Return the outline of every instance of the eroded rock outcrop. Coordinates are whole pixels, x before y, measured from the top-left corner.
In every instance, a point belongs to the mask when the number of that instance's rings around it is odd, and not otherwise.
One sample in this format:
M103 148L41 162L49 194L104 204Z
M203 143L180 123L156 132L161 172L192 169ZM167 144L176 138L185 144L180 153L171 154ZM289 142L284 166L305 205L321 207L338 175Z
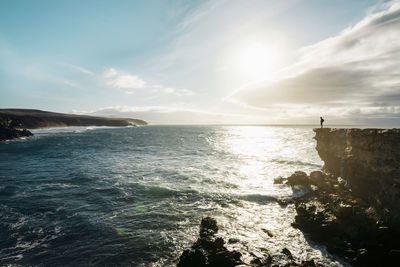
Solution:
M317 144L316 148L321 158L324 162L323 172L317 170L308 175L303 172L297 172L283 180L292 186L294 192L300 186L308 192L294 201L297 213L293 226L302 230L315 240L326 244L328 249L332 253L340 256L348 262L357 266L391 266L398 265L398 257L400 253L400 205L399 169L400 165L400 130L396 129L389 130L373 129L315 129Z
M230 251L224 246L225 242L221 237L217 237L215 236L218 231L217 221L210 217L206 217L201 220L199 238L193 245L191 249L188 249L183 252L179 260L178 267L201 266L234 266L242 264L241 257L241 253L237 251Z
M323 170L337 177L341 177L345 180L355 196L357 196L368 202L381 216L385 223L400 223L400 129L327 129L314 129L317 142L317 150L320 157L324 162Z
M20 127L20 123L18 120L9 118L10 117L0 117L0 141L10 140L11 139L23 137L32 136L33 134L29 131L25 129L19 129Z

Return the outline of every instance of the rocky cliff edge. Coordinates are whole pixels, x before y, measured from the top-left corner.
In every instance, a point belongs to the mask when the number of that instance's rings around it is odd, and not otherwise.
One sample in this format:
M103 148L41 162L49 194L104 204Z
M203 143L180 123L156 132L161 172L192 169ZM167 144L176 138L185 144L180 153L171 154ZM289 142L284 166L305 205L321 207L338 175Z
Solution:
M374 207L391 223L393 222L400 223L400 129L336 129L325 128L321 129L314 129L317 144L316 148L320 157L324 162L323 171L344 179L355 196L360 197Z
M288 182L294 191L303 188L307 193L295 200L295 206L297 213L293 226L307 233L310 238L327 246L328 251L340 257L354 266L398 266L400 255L400 196L400 129L335 129L326 128L322 129L314 129L317 144L316 148L320 157L325 162L322 171L315 171L308 174L298 171L289 177L276 179L276 183Z

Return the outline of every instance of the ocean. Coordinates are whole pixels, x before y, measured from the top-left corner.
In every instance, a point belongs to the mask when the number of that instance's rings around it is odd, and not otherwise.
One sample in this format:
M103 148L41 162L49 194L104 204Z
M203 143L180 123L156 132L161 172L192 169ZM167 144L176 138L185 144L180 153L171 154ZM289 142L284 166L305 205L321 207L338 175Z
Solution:
M207 216L216 218L220 227L219 235L225 239L236 238L241 241L227 246L241 251L245 261L254 255L261 256L267 251L278 259L282 258L281 249L287 247L298 260L312 259L328 266L342 266L340 262L318 245L307 239L302 232L291 227L295 214L294 205L280 206L277 201L295 197L289 186L273 184L273 179L279 176L288 176L297 170L308 172L321 169L322 163L315 149L314 134L310 126L155 126L113 128L99 127L86 127L33 130L34 136L0 143L0 265L59 266L172 266L176 264L180 254L197 239L201 218Z

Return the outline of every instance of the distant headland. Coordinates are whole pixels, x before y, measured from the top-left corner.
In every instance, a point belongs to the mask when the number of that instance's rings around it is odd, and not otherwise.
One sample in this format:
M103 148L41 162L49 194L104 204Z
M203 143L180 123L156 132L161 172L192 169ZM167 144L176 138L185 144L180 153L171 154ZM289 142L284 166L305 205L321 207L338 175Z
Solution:
M139 119L125 118L115 118L81 115L58 113L32 109L0 109L0 141L26 136L32 135L32 133L26 129L50 128L55 127L68 127L91 126L112 126L116 127L121 126L136 126L147 125L147 122Z

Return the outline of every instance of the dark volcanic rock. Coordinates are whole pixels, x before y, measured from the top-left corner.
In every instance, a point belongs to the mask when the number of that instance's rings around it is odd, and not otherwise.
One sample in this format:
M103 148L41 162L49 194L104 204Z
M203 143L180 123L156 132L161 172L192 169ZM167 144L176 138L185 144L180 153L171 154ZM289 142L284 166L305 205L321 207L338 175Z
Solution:
M185 250L182 254L180 258L180 260L177 266L206 266L206 263L207 259L203 251L199 249L194 249L196 250Z
M328 251L341 257L352 264L359 266L380 266L384 263L390 265L395 257L390 255L390 251L392 251L400 249L400 245L397 241L400 237L398 227L394 228L389 228L383 225L383 222L375 210L369 206L367 202L354 196L350 189L338 186L338 182L334 182L331 176L326 176L331 187L318 189L310 192L295 200L295 205L297 213L293 226L298 228L309 234L312 239L326 244Z
M300 171L296 171L296 172L287 178L287 183L293 186L294 185L301 185L307 187L309 187L310 183L309 178L305 172Z
M281 252L282 253L286 255L290 260L293 260L293 258L292 254L289 249L285 248L283 248Z
M218 231L218 226L216 220L210 217L204 217L201 222L199 237L198 239L191 248L184 251L180 257L177 266L228 266L236 266L242 264L241 257L241 253L237 251L229 251L225 246L225 241L220 237L216 237L215 235Z
M396 129L388 130L368 129L364 130L354 129L315 129L318 153L325 164L323 169L329 174L319 171L313 172L306 178L303 173L298 172L287 178L291 186L299 185L307 186L307 181L312 190L295 200L297 215L293 225L309 234L312 239L326 244L329 252L337 255L357 266L393 266L397 265L400 248L400 219L400 192L396 182L400 179L399 171L400 161L400 131Z
M217 221L213 218L209 217L206 217L202 219L200 227L200 237L207 237L214 236L218 231Z
M309 261L304 261L300 263L295 262L292 254L289 249L285 248L282 250L282 254L286 255L287 261L282 264L282 258L279 257L280 264L273 262L279 262L267 252L263 253L265 255L257 256L250 252L252 258L248 263L242 261L242 254L238 251L230 251L225 246L225 241L220 237L216 237L218 230L218 226L216 220L210 217L202 218L199 237L190 249L186 249L180 256L177 266L181 267L188 266L186 267L197 266L213 266L217 267L232 266L252 266L256 267L267 266L280 267L284 266L291 267L289 266L313 267L322 266L318 264L315 264L313 260ZM239 243L241 240L229 238L229 243Z
M24 130L13 129L9 128L5 128L0 126L0 141L10 140L11 139L23 137L32 136L33 134L29 131L24 129Z
M0 116L0 141L3 141L16 138L31 136L33 135L31 132L25 129L18 129L16 128L20 126L20 122L17 120L13 120L7 117L1 118Z

